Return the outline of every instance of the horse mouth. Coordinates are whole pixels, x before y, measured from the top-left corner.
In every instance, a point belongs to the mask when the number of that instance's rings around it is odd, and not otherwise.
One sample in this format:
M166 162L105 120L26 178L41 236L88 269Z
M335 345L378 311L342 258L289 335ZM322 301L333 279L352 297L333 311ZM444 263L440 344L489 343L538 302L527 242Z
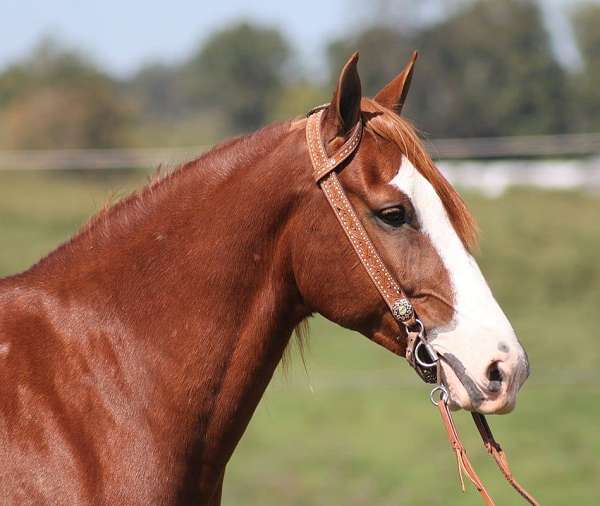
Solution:
M506 414L511 412L515 406L516 395L512 395L510 391L511 386L505 382L491 381L485 384L475 380L468 374L460 362L456 362L451 354L445 353L440 362L441 371L440 378L448 393L448 404L450 409L454 411L462 409L483 414Z

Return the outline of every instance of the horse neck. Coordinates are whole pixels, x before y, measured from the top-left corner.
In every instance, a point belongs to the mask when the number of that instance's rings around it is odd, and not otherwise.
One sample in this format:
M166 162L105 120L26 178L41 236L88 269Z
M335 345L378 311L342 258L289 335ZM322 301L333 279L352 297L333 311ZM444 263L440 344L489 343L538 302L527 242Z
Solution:
M114 350L119 350L120 381L135 392L133 401L152 408L150 414L154 441L162 441L159 451L176 466L184 465L187 480L196 480L198 466L227 460L245 428L272 375L295 326L306 316L291 272L288 223L304 180L301 154L302 132L276 130L241 141L196 162L154 188L143 200L135 200L97 223L82 237L31 271L55 281L54 293L65 293L62 306L68 305L70 314L94 314L94 324L105 330ZM83 342L82 351L90 352Z

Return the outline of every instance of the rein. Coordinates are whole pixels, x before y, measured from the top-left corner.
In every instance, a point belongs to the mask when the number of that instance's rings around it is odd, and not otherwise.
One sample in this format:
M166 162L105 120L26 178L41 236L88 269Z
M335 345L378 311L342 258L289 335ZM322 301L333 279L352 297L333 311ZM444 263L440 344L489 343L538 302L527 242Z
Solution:
M425 383L436 384L429 397L438 408L452 448L456 455L459 478L464 492L463 472L479 492L487 506L495 506L494 502L471 464L464 446L461 441L448 407L448 393L441 379L440 357L427 341L425 328L401 286L387 268L369 237L346 194L337 176L336 169L352 156L359 146L363 130L362 120L358 121L345 142L333 155L329 156L325 150L321 136L321 121L328 104L314 108L307 113L306 137L315 181L320 187L360 261L396 321L404 326L406 333L405 358ZM471 413L488 452L494 459L508 482L531 506L539 506L538 502L519 484L513 476L502 448L495 440L485 417L478 413Z

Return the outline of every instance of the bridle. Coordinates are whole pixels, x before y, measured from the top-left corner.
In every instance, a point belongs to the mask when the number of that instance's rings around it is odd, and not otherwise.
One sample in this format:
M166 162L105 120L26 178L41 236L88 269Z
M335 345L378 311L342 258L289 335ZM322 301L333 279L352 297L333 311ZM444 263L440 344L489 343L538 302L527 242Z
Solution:
M306 136L315 180L322 190L359 259L396 321L402 324L406 330L407 338L405 349L405 358L423 380L428 383L437 383L437 365L438 357L435 351L426 341L424 325L418 318L408 297L389 271L374 246L344 191L335 170L356 151L362 136L362 121L358 121L344 144L330 157L326 153L321 137L320 125L326 106L311 110L307 119ZM429 357L424 356L421 349L424 348Z
M340 183L336 170L352 157L358 148L362 137L363 127L362 119L358 120L343 145L329 156L324 147L321 132L322 118L329 105L325 104L307 112L306 137L315 181L323 192L343 230L360 261L394 318L406 330L405 358L425 383L436 384L429 397L438 408L452 448L456 455L461 484L464 492L463 471L477 489L488 506L495 506L494 502L476 473L467 456L466 450L460 439L448 407L448 393L441 379L439 362L441 358L427 341L426 330L401 286L387 268L373 244ZM513 477L506 458L500 446L495 440L485 417L478 413L471 413L487 450L493 457L507 480L530 505L539 506L537 502Z

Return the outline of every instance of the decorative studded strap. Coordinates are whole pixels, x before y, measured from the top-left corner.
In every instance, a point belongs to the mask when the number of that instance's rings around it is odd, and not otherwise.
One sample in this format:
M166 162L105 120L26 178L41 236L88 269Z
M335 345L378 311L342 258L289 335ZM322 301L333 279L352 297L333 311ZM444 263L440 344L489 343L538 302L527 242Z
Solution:
M309 115L306 130L307 142L313 167L313 174L315 179L320 186L359 259L396 320L404 324L408 329L416 322L413 308L401 287L396 282L380 257L344 191L334 169L351 156L359 145L362 133L362 121L358 122L348 139L341 148L330 157L326 153L321 137L320 128L324 110L323 108Z
M313 114L309 115L307 125L307 140L313 168L313 175L316 182L318 182L353 154L361 140L362 134L362 122L358 121L344 145L335 152L330 158L324 149L320 134L320 128L321 120L326 109L322 108Z

